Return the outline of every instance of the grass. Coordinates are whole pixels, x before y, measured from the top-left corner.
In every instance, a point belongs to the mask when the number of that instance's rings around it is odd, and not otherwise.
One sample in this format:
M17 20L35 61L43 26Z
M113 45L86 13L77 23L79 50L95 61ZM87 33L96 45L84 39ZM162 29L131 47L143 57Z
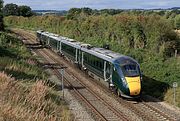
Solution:
M30 53L22 43L15 35L8 33L4 32L0 34L0 98L0 120L4 120L23 121L57 121L61 120L66 121L72 120L71 114L65 101L61 99L61 94L52 87L48 85L46 81L48 76L45 72L34 63L36 61L34 57L32 57Z
M0 69L1 71L5 71L8 74L10 74L17 79L21 79L23 80L28 79L32 80L33 79L39 78L44 79L47 77L45 73L39 68L35 65L30 64L25 60L21 59L21 60L12 59L8 57L0 57L1 58L0 61L0 65L1 65Z
M31 121L35 120L40 121L52 121L63 120L67 121L70 120L70 116L69 118L70 113L67 107L62 102L60 103L56 103L54 99L47 95L52 95L53 91L52 88L50 88L46 85L44 81L38 80L30 86L26 86L26 85L10 76L9 76L3 72L0 72L0 97L1 95L0 104L0 119L6 120L21 121ZM56 97L57 99L57 95L56 93Z
M166 92L164 100L168 103L173 104L174 104L174 96L173 98L174 94L174 89L172 88L170 89ZM175 105L179 107L180 107L180 87L176 88L176 92L175 90L176 94L175 92L176 96Z

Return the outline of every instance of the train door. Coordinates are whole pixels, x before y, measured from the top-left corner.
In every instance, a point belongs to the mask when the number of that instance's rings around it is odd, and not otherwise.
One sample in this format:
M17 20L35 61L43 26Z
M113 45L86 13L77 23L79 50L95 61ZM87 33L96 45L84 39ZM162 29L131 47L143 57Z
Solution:
M38 38L37 38L39 43L42 45L43 44L42 41L43 41L42 38L42 34L38 33L36 34L39 34Z
M109 81L107 82L112 83L112 64L109 62L105 61L104 64L104 77L105 81Z
M48 35L46 41L46 46L49 47L50 45L50 37Z
M58 41L57 44L57 52L60 52L60 41Z
M78 50L77 53L78 57L77 55L78 65L80 69L82 66L82 52L79 48Z
M59 51L62 55L62 43L63 42L59 41Z
M76 48L75 51L75 63L78 64L78 53L79 49Z
M45 44L43 42L43 36L44 35L40 34L40 39L39 40L41 45Z

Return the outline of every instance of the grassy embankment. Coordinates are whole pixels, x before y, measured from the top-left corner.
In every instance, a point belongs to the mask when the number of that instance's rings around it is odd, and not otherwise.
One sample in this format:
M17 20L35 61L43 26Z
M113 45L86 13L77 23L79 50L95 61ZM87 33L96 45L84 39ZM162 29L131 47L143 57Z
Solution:
M0 32L0 120L17 121L34 121L32 120L41 121L52 121L63 120L67 121L71 119L70 112L66 104L60 97L59 92L54 90L53 87L48 86L45 80L47 79L48 75L43 70L33 63L35 59L31 55L30 53L22 43L14 34L5 32Z
M89 43L96 46L101 46L104 44L110 44L112 50L119 53L131 56L137 60L140 64L144 75L143 82L143 89L144 93L158 98L166 101L170 103L173 103L172 83L175 81L180 85L180 58L178 57L175 58L174 55L175 50L178 50L178 54L180 54L180 39L174 31L173 26L170 20L160 16L156 15L131 15L126 14L111 16L109 15L105 16L101 15L97 16L89 16L82 14L77 16L73 19L67 19L66 17L52 16L36 16L28 18L10 16L5 18L6 25L10 26L14 26L22 28L34 30L41 29L51 32L55 33L72 38L82 42ZM180 87L178 87L177 92L177 105L180 106Z

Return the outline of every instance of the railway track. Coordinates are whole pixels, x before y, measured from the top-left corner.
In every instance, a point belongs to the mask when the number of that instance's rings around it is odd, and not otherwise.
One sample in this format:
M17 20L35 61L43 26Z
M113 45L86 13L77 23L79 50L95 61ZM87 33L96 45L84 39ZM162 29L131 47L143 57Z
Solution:
M91 110L102 120L106 121L114 120L121 121L119 120L127 121L131 119L127 119L122 112L118 111L101 98L96 94L93 92L87 87L80 82L73 76L66 72L64 76L65 76L65 81L68 85L69 87L73 89L74 93L78 96L77 97L84 101ZM43 58L47 60L47 62L52 62L56 63L56 60L55 60L51 57L45 52L39 52L42 53L38 55L40 55L46 58ZM57 71L59 70L53 69L54 73L61 79L61 74Z
M77 93L76 95L77 99L78 97L86 104L89 109L91 109L91 113L93 112L94 115L100 120L132 120L130 118L128 119L128 115L123 114L123 112L117 108L114 107L116 106L111 105L110 101L105 98L102 98L102 95L97 95L95 90L91 89L93 88L88 86L83 82L79 80L82 80L80 79L76 76L68 71L67 71L65 75L65 79L68 86L72 88L73 92L73 93ZM132 102L128 102L120 98L116 98L118 97L116 96L113 97L122 105L130 110L140 118L139 120L145 120L154 121L158 120L169 121L175 121L180 119L177 115L167 115L170 113L165 112L161 109L145 102L143 100L134 104ZM62 62L58 59L60 58L54 57L58 55L57 54L53 52L46 49L43 50L43 51L38 54L42 56L47 60L45 61L49 61L53 63L58 63L62 64ZM27 43L26 44L30 43L30 45L36 44L38 45L33 34L29 34L23 31L17 31L15 32L20 34L19 35L23 36ZM57 70L53 70L54 73L60 78L61 78L59 73ZM98 87L104 91L105 92L111 94L110 92L105 89L102 89L102 87ZM93 81L90 81L96 85L97 85L97 83ZM40 50L35 50L38 51L42 51Z
M119 111L114 108L104 100L98 96L95 92L92 91L82 83L78 81L78 79L72 75L70 73L66 72L65 77L66 78L64 78L67 85L73 92L76 96L77 98L81 98L78 100L82 100L90 109L94 113L92 114L99 118L96 118L96 119L104 121L112 120L123 121L128 121L131 119L126 118L123 113ZM56 63L56 61L53 57L49 56L45 50L36 50L35 53L40 56L47 62L44 63ZM61 79L61 75L58 69L53 69L53 73L60 79ZM28 37L27 39L25 39L27 43L25 44L31 43L29 44L33 44L33 40L32 42Z

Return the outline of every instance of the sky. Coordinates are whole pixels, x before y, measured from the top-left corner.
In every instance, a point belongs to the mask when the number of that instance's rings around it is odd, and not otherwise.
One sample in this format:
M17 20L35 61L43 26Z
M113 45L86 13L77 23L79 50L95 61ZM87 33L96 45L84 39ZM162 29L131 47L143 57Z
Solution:
M103 9L107 8L120 9L146 9L163 8L180 7L180 0L4 0L4 4L10 3L14 3L18 5L26 5L30 6L33 10L69 10L70 8L77 7L75 8L88 7L94 9Z

